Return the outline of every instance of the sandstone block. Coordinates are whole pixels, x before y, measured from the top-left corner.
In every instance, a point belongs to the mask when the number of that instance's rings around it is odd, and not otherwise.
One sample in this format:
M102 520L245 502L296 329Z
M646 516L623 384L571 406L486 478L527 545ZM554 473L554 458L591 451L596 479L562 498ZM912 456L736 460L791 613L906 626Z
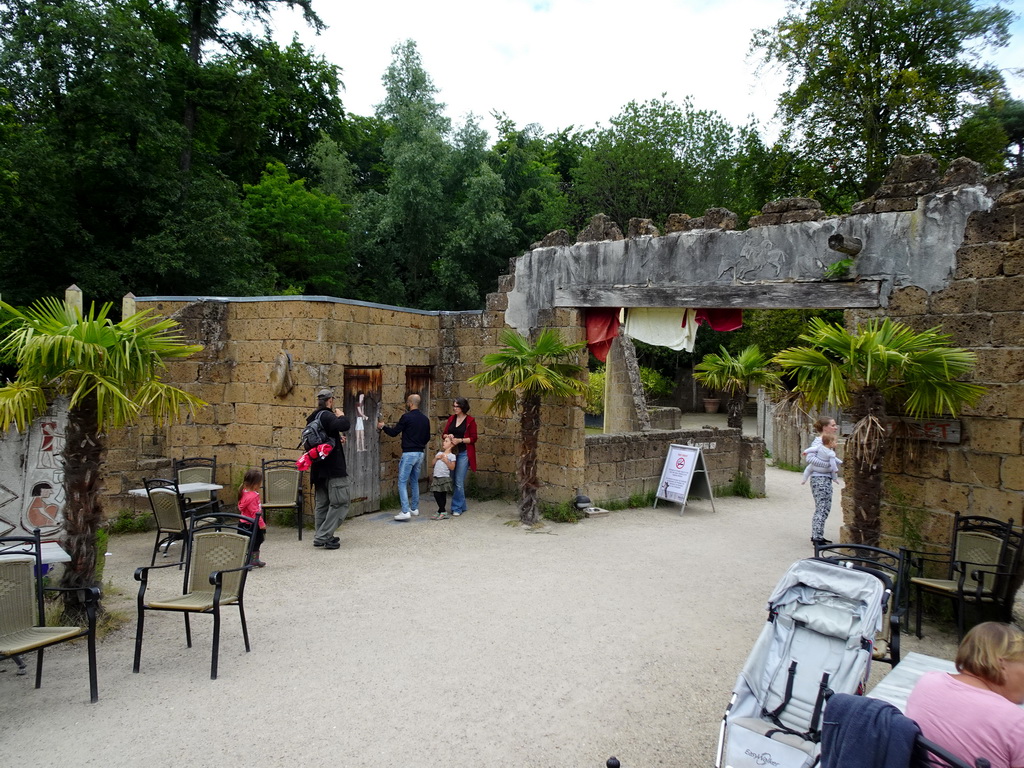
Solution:
M937 480L928 480L925 487L924 504L930 509L935 509L948 512L962 511L969 508L970 500L969 496L970 486Z
M971 513L1005 520L1012 517L1016 523L1020 523L1024 510L1024 496L1018 492L1002 490L992 488L974 487L971 493Z
M703 217L704 221L704 227L710 229L734 230L738 223L738 217L736 213L724 208L712 208L707 209Z
M973 485L985 485L995 487L999 485L1002 458L991 454L979 454L961 450L948 451L949 480L954 483Z
M953 283L948 287L931 295L929 299L929 312L936 314L961 314L974 312L976 307L976 299L978 291L976 282L970 281L959 281Z
M796 210L781 214L781 224L787 224L811 221L816 221L824 218L824 214L819 210Z
M819 201L810 198L802 197L789 197L765 203L760 211L764 214L782 213L801 210L821 210L821 205Z
M976 350L977 358L975 369L975 380L984 382L1017 383L1024 381L1024 348L981 348Z
M510 291L514 288L515 280L514 274L508 274L498 276L498 290L501 292L506 292Z
M996 206L1009 206L1024 203L1024 189L1018 189L1009 191L999 196L996 201Z
M1007 243L984 243L980 244L962 246L957 253L955 279L988 278L1003 275L1003 263L1006 257Z
M1019 311L1024 309L1024 275L1014 277L1003 277L989 278L978 281L978 297L977 306L978 310L995 312L1006 311Z
M748 219L748 226L751 228L777 225L782 223L782 214L761 214L763 215L753 216Z
M991 315L980 313L953 315L930 315L924 318L927 328L938 324L944 333L950 334L951 339L950 343L954 346L969 348L974 347L981 340L989 338L991 330Z
M580 232L577 236L576 242L587 242L616 241L624 239L623 234L617 224L604 214L597 214L591 218L589 225Z
M1024 456L1007 456L1002 458L1001 462L1000 481L998 485L1004 490L1015 491L1024 491ZM988 485L996 486L995 482Z
M628 221L627 226L626 239L634 239L643 236L651 236L656 237L660 234L658 229L651 219L633 217Z
M939 183L939 188L950 188L963 185L978 185L984 180L984 170L981 164L965 157L960 157L951 162Z
M889 185L938 178L938 161L928 154L918 154L916 155L897 155L890 167L882 185Z
M1003 274L1010 276L1014 276L1024 274L1024 240L1016 240L1014 241L1005 243L1005 256L1003 266Z
M866 214L874 212L875 199L872 197L853 204L851 208L851 215Z
M883 185L875 193L876 200L913 197L931 193L936 187L936 183L934 179L914 181Z
M877 199L874 205L874 213L897 212L906 212L916 210L918 206L918 198L914 197L905 197L901 198L897 198Z
M972 450L981 453L990 453L1016 455L1021 455L1022 421L1018 419L964 419L962 423L964 436L963 443Z
M540 243L540 247L547 247L568 246L573 244L572 236L564 229L559 229L545 235Z
M689 231L690 228L689 223L692 219L688 214L673 213L668 216L665 227L666 234L677 232Z
M969 216L964 236L964 244L970 244L981 243L993 241L1017 241L1024 235L1024 203L994 208L990 211L976 211Z
M895 316L921 315L927 313L928 295L924 289L914 286L895 290L890 298L888 315Z

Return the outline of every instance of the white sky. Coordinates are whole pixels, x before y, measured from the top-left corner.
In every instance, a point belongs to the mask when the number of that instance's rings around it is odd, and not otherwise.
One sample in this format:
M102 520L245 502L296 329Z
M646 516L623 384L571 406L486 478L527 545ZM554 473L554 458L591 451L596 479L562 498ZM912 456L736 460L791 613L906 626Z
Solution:
M304 44L342 68L343 103L347 112L370 116L384 95L381 78L391 61L391 47L408 38L415 40L425 69L430 75L450 118L460 123L470 111L480 117L494 140L491 110L504 111L519 126L538 122L547 133L573 125L582 128L604 125L631 100L644 101L662 95L678 103L689 95L698 109L715 110L735 126L754 115L773 139L778 130L771 120L783 82L780 73L756 72L757 61L747 55L753 29L772 25L785 13L786 0L529 0L378 0L380 4L314 0L313 6L329 28L318 36L305 27L298 12L279 11L275 16L277 42L287 44L296 30ZM1011 45L988 58L1002 67L1024 67L1024 18L1018 18ZM1004 71L1014 97L1024 99L1024 78ZM1024 0L1001 3L1023 17Z

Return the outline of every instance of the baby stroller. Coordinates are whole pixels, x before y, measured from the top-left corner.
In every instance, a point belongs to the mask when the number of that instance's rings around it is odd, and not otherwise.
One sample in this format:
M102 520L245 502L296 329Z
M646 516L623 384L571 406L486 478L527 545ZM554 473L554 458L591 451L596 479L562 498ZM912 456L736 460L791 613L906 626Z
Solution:
M768 619L735 685L731 700L723 718L715 765L720 768L811 768L819 761L821 718L826 700L833 693L861 693L869 671L875 635L881 627L884 608L892 592L892 581L881 572L808 558L794 563L777 585L768 602Z

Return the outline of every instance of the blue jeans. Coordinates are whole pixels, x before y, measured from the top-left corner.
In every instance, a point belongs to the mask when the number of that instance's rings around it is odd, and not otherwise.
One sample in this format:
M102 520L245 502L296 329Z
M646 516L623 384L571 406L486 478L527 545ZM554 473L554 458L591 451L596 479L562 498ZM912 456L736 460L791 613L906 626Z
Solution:
M413 509L419 510L419 476L424 459L424 452L403 452L400 459L398 471L398 489L402 514L408 513Z
M453 492L451 504L451 511L461 513L466 511L465 483L469 467L469 462L468 451L464 451L456 454L456 464L453 475Z

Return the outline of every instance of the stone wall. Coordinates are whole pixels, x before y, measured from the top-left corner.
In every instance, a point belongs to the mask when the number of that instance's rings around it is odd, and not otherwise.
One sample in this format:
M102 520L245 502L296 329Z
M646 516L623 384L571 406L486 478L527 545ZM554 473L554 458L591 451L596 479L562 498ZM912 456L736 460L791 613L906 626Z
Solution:
M885 315L920 330L937 326L952 337L950 343L975 351L978 362L971 380L988 388L987 393L975 407L966 409L961 416L962 437L959 445L915 443L891 454L886 464L883 510L883 546L907 543L901 534L910 529L913 538L920 537L926 549L948 549L954 512L1012 519L1018 526L1024 522L1024 181L1018 180L998 197L992 210L971 213L956 259L956 267L946 288L930 292L912 286L895 291L885 312L847 312L847 325L856 324L873 315ZM844 513L849 516L853 488L844 493Z
M586 436L586 466L584 490L598 507L604 502L619 502L656 490L669 445L676 444L700 446L711 484L716 489L730 484L739 472L750 478L755 493L764 495L764 442L758 438L742 437L738 429L713 429L654 431Z

